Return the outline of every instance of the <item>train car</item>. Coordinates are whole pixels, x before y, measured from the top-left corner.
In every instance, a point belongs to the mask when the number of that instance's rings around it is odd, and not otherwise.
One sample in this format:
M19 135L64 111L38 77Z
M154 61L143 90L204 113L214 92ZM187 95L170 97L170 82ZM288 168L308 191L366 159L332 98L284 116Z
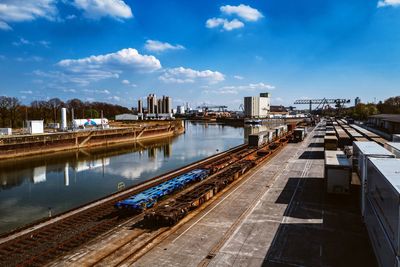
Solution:
M248 139L248 143L250 147L259 147L263 145L273 141L274 137L273 132L271 131L263 131L256 134L253 134L249 135Z
M300 142L304 140L305 136L305 129L303 128L295 128L294 131L293 138L294 142Z
M137 211L142 211L149 208L153 207L157 202L161 198L178 190L191 183L205 179L209 174L209 170L203 169L196 169L189 172L169 180L130 197L130 198L120 201L115 204L115 207L119 209L125 208Z

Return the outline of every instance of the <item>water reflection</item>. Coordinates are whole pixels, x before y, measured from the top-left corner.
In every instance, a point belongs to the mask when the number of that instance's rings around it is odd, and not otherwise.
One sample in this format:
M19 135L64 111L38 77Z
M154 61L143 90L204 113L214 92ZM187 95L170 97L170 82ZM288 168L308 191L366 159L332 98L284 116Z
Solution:
M141 160L143 155L147 150L147 157L150 161L156 158L158 153L162 153L164 158L170 157L172 149L171 138L161 139L153 141L159 143L149 143L137 142L134 146L129 148L119 146L89 150L82 150L78 152L59 153L55 155L46 155L28 160L26 159L4 161L0 163L0 182L2 190L12 189L12 187L21 185L25 181L29 181L35 184L46 182L47 173L64 173L64 185L69 186L70 174L74 176L78 173L88 171L94 171L99 172L95 169L100 169L103 175L106 169L105 167L110 165L112 159L106 155L114 156L121 155L128 153L137 152ZM120 174L125 177L123 169ZM118 174L118 169L112 173ZM132 175L125 176L132 178ZM132 168L132 166L127 166L127 168Z
M25 159L0 161L0 232L7 231L47 216L50 210L53 215L105 196L118 190L118 184L122 182L127 186L136 184L166 172L243 143L244 128L222 125L217 123L185 122L186 133L173 138L166 138L129 144L81 150L77 152L67 152L36 156Z

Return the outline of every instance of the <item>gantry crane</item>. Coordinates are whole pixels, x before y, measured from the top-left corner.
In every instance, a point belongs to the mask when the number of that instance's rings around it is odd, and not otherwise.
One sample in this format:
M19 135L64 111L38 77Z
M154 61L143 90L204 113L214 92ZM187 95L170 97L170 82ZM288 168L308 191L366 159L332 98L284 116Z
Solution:
M311 114L313 104L317 104L318 105L316 109L317 109L322 105L321 109L322 109L327 105L331 104L335 104L335 107L339 109L340 108L345 104L348 103L350 103L350 100L346 99L330 99L325 98L321 99L307 99L297 100L293 103L296 104L309 104L309 109Z

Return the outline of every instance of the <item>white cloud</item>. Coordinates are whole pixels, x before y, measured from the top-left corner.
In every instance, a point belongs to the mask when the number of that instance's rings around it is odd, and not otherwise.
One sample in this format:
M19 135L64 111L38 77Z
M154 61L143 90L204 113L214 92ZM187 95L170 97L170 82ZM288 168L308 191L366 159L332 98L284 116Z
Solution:
M84 11L84 15L89 18L96 19L107 16L118 19L128 19L133 17L132 11L130 7L122 0L74 0L74 6Z
M21 37L21 38L18 39L20 40L12 42L13 45L16 46L26 45L30 45L34 44L30 41Z
M106 95L110 94L110 91L105 89L106 90L96 90L88 89L84 89L83 92L93 94L108 94Z
M18 57L17 56L16 61L21 62L39 62L43 61L43 58L38 56L29 56L27 57Z
M130 84L130 81L125 79L126 80L122 80L121 82L122 84L126 84L126 85Z
M275 89L275 87L271 85L260 82L261 83L251 83L247 85L231 86L225 86L220 88L216 90L206 90L205 93L225 94L239 94L239 92L250 92L258 90L271 90Z
M161 52L169 50L181 50L185 49L185 47L181 45L177 44L178 45L173 45L169 43L165 42L165 43L155 40L147 40L145 45L145 49L152 52Z
M41 41L38 42L38 43L43 46L47 48L49 48L51 43L51 42L43 40Z
M20 91L20 93L25 94L33 94L33 91L29 90L22 90L24 91Z
M166 83L193 83L197 81L204 81L211 84L220 82L225 79L223 74L217 71L206 70L202 71L195 70L188 68L179 67L165 70L163 74L158 78L162 81Z
M56 6L56 0L36 0L32 1L28 0L2 0L0 4L0 29L6 30L10 30L11 28L7 23L16 22L31 21L38 18L42 18L50 20L54 20L58 13Z
M20 37L18 41L11 42L13 43L11 44L15 46L32 45L40 45L45 47L48 48L50 47L50 42L45 40L37 41L38 42L28 40L22 37Z
M220 10L223 15L234 15L246 21L254 22L258 20L264 16L258 10L247 5L241 4L237 6L226 5L220 7ZM229 20L225 18L214 18L207 19L206 24L206 28L211 28L222 27L224 30L229 31L236 29L242 28L246 25L242 21L236 18Z
M130 73L135 72L146 73L155 71L161 68L161 63L156 57L152 56L139 54L137 50L132 48L127 48L114 53L111 53L103 55L92 56L80 59L64 59L56 64L63 69L62 73L52 73L62 78L66 78L70 77L69 81L83 84L87 84L92 81L96 81L109 78L118 78L121 73L126 72Z
M70 20L77 18L78 17L74 14L70 14L72 15L67 15L65 18L65 19Z
M234 78L239 80L243 80L245 78L239 75L234 75Z
M256 21L263 17L263 16L258 10L247 5L239 4L241 5L235 6L228 5L222 6L220 8L221 12L228 15L236 15L241 18L247 21Z
M67 88L63 89L63 92L69 93L68 92L72 93L76 93L76 90L74 89L70 89Z
M234 19L230 21L226 19L218 18L211 18L206 21L206 27L209 28L215 28L221 26L222 26L222 28L228 31L244 27L244 23L236 19Z
M107 99L111 100L116 101L118 102L122 99L118 96L112 96Z
M400 6L400 0L382 0L378 2L377 6L378 8L382 7L391 6Z
M5 22L3 21L0 21L0 30L3 30L8 31L13 29Z

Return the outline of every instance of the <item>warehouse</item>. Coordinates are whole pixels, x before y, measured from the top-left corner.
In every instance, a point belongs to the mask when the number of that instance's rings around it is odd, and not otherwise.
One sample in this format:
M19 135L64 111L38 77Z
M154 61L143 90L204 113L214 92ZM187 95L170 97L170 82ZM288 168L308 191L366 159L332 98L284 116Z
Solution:
M381 114L377 115L369 116L368 120L368 124L374 127L385 131L389 133L389 134L393 134L400 133L400 114Z

